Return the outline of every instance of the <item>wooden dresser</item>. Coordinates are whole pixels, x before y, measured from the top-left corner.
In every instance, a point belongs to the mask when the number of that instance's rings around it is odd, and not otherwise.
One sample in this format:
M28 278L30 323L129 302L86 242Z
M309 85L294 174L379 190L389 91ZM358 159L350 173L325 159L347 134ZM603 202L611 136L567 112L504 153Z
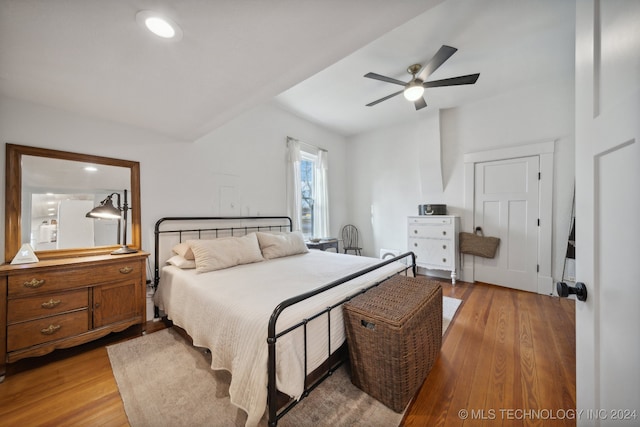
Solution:
M438 215L426 216L413 216L408 218L408 250L413 251L416 256L416 264L420 267L430 269L450 271L451 275L452 284L456 284L458 263L457 262L458 248L459 217L443 215Z
M46 260L31 264L13 265L7 264L0 266L0 376L4 378L7 363L11 363L27 357L40 356L57 349L75 346L146 321L146 274L145 267L148 254L144 252L124 255L106 255Z

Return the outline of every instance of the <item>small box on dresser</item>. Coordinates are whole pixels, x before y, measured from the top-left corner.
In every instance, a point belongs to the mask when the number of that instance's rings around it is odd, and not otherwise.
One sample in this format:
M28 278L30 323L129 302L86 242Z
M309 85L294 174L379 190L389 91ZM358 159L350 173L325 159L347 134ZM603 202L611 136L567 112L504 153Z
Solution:
M432 216L414 216L408 217L408 250L415 253L417 266L428 269L450 271L452 284L456 284L458 265L458 246L459 216L434 215Z
M104 255L46 260L31 264L11 265L0 265L0 377L4 376L7 364L28 357L41 356L57 349L75 346L146 321L146 266L147 253L138 252L126 255Z

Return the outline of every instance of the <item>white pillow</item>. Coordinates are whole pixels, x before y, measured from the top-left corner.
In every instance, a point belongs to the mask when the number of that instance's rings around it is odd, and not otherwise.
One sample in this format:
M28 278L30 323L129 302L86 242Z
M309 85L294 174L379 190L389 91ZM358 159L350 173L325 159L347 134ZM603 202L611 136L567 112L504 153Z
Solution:
M195 260L195 257L192 251L190 246L185 242L181 242L172 248L173 252L179 255L187 260Z
M195 256L196 270L199 273L223 269L239 265L263 261L263 259L255 232L248 235L240 237L230 237L208 240L188 240L187 242L191 248Z
M262 254L265 259L271 259L298 254L306 253L309 251L304 241L303 234L299 231L288 233L274 233L256 232L262 253Z
M194 260L189 260L180 255L175 255L166 261L167 263L175 266L182 269L194 269L196 268L196 264Z

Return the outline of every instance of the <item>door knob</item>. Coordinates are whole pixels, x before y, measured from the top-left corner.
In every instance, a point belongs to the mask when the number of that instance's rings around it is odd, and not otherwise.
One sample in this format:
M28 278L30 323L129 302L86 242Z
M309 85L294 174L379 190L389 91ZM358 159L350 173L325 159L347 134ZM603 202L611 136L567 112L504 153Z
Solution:
M575 287L569 286L563 282L557 282L557 292L560 297L567 297L571 294L575 294L579 301L586 301L587 297L587 289L585 284L581 282L577 282Z

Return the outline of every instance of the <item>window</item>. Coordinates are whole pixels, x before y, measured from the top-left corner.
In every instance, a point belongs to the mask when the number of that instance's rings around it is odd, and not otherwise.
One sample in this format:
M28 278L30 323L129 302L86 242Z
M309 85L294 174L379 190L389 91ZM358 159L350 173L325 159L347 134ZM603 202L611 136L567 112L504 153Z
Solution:
M304 236L309 238L314 237L314 177L315 173L317 156L301 151L300 174L301 180L300 184L301 192L301 231L303 232Z
M310 238L314 237L320 238L329 236L328 186L327 179L327 151L305 144L305 148L300 147L304 143L288 138L288 157L289 161L287 185L287 194L289 213L293 220L294 229L302 231L305 237Z

